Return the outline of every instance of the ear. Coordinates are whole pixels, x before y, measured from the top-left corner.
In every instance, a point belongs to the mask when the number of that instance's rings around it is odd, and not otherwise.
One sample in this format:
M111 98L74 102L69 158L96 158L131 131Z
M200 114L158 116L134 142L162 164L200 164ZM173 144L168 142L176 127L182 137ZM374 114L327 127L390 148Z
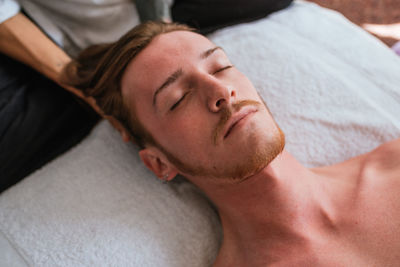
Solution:
M125 128L118 120L111 116L104 116L110 123L115 129L119 131L124 142L129 142L131 138L130 139L130 135L128 132Z
M173 179L178 173L177 169L169 162L164 154L159 150L155 147L148 147L139 151L139 155L144 164L160 179L164 181L169 181Z

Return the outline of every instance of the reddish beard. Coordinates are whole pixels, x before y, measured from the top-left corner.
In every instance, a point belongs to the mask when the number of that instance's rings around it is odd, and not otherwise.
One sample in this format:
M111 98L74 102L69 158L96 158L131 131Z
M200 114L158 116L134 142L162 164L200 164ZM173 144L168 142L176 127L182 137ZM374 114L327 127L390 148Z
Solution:
M263 144L255 148L251 155L239 164L236 164L228 169L218 169L211 167L207 168L203 166L189 163L177 157L158 144L159 149L165 154L168 159L183 175L198 176L214 178L227 178L240 181L245 179L254 174L260 171L270 163L277 155L283 151L285 144L285 138L284 134L277 124L274 122L278 132L274 139L276 139L267 144ZM212 134L212 142L216 145L216 140L223 134L223 130L234 112L236 112L245 106L250 105L258 107L265 107L268 113L272 116L265 104L252 100L243 100L232 104L232 107L225 107L220 110L221 116Z
M225 106L219 111L221 115L219 122L217 124L213 133L213 139L214 145L217 145L217 141L223 133L224 128L226 124L230 119L233 113L239 111L242 107L247 106L249 105L259 107L257 106L262 106L262 104L256 101L252 100L242 100L232 104L232 107Z

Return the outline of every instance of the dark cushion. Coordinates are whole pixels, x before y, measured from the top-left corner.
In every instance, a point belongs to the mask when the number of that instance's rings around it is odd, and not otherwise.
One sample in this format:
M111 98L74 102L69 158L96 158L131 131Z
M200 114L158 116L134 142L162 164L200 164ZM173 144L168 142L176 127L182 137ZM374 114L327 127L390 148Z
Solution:
M203 34L206 34L221 28L239 23L248 22L262 18L274 12L285 8L291 4L292 0L175 0L174 4L171 11L173 20L177 22L184 23L196 28Z

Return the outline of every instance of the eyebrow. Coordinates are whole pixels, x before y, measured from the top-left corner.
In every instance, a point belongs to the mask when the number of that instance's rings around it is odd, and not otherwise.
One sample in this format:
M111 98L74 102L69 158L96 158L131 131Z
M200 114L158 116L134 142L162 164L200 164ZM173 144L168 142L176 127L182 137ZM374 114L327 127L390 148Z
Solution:
M218 46L217 45L216 47L209 49L205 51L201 54L201 58L204 59L208 57L217 50L219 49L223 51L222 47Z
M168 77L164 82L155 92L153 96L153 106L155 106L156 102L157 96L161 91L169 86L177 80L183 75L183 71L182 68L180 68L177 70ZM222 47L216 46L201 53L200 57L201 59L205 59L207 58L217 50L219 49L224 50L221 48Z
M165 81L155 92L153 98L153 106L155 106L156 102L156 96L164 89L173 83L181 76L182 76L183 72L182 68L179 68L179 69L170 75Z

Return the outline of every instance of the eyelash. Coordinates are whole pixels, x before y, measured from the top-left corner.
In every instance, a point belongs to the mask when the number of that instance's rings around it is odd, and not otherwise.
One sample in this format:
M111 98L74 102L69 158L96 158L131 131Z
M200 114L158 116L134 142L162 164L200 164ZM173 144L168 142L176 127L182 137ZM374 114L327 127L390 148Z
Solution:
M181 102L186 96L189 93L185 93L176 103L171 106L170 111L173 111ZM233 67L233 65L230 65L226 66L218 70L211 74L214 75L220 72Z
M188 93L186 93L173 105L172 106L170 109L170 111L174 110L186 96Z
M233 67L233 65L230 65L226 66L214 72L213 75L214 75L220 72Z

